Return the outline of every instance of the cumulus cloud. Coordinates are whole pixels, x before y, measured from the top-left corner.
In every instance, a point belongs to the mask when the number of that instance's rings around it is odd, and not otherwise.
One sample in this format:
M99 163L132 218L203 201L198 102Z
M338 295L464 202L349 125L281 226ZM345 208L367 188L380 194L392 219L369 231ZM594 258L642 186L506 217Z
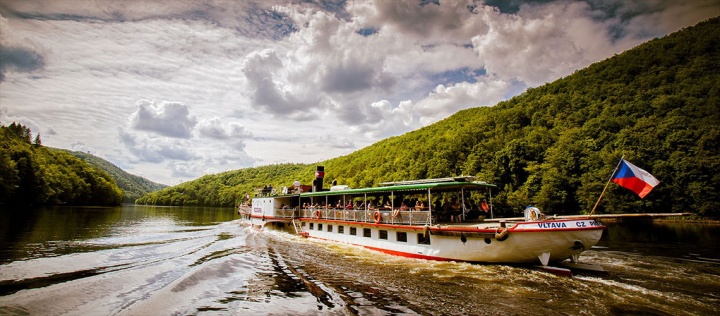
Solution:
M479 11L488 10L493 11L493 7L474 4L462 1L454 1L432 2L418 5L418 1L404 0L395 1L373 1L377 14L368 21L391 28L404 35L410 35L421 43L435 45L448 43L461 44L468 44L467 40L474 35L486 31L489 27L483 19L479 19L475 16Z
M159 104L149 100L140 100L136 102L137 110L129 118L129 122L131 127L137 130L149 131L164 136L176 138L189 138L193 129L197 123L196 119L191 115L187 106L181 103L164 101Z
M228 124L224 124L219 117L212 117L214 118L201 120L197 125L196 129L200 137L207 137L219 140L233 139L238 140L247 139L253 137L252 133L243 126L236 122L232 122Z
M136 135L121 128L118 129L121 143L141 162L159 163L168 160L188 161L198 157L191 150L189 144L186 140L171 139L166 137L151 137L146 134Z

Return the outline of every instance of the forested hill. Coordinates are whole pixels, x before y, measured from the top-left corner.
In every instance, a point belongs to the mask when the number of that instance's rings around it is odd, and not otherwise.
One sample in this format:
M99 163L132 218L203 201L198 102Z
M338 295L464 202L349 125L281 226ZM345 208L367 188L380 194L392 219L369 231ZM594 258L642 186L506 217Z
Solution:
M537 205L550 214L576 214L590 211L610 177L621 156L652 174L662 182L644 199L625 189L611 183L597 211L601 213L666 212L694 212L704 216L720 216L720 77L720 18L715 18L659 39L653 40L621 54L594 64L567 77L534 89L495 106L463 110L440 122L400 136L389 138L348 155L317 163L325 166L325 179L358 188L386 181L465 175L472 175L500 186L494 197L495 206L507 214L518 214L527 205ZM207 176L144 196L137 203L176 205L233 205L245 193L261 185L287 186L296 178L308 184L313 177L314 165L287 164L245 169Z
M135 200L141 196L147 193L159 190L168 186L167 185L156 183L145 178L128 173L106 160L88 153L77 151L68 151L67 152L72 155L81 159L106 172L114 179L117 184L124 192L123 203L134 203Z
M39 135L33 139L30 129L20 124L13 123L7 126L0 126L0 204L15 205L119 205L123 198L123 191L116 185L114 180L105 172L90 165L84 161L71 155L64 151L42 146Z

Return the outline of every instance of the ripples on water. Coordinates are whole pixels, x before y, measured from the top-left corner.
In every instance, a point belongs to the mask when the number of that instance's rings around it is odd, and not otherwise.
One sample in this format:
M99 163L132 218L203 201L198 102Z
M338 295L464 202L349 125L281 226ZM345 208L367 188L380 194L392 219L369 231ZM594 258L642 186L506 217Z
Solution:
M606 315L621 314L678 315L688 314L707 315L718 314L720 303L720 265L712 258L655 256L607 247L599 247L585 253L582 261L601 264L609 275L579 275L572 279L553 275L526 267L428 261L391 256L353 246L305 239L287 233L274 231L255 232L234 221L190 227L172 218L149 218L116 225L94 238L28 244L23 250L25 256L0 265L0 314L61 315L101 315L196 314L350 315L429 314L445 315L534 314Z

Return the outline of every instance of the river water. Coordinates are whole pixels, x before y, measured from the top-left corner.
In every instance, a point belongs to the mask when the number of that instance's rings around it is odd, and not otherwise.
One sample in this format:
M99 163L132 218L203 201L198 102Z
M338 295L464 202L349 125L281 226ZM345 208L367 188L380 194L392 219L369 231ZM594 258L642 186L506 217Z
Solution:
M353 246L307 239L277 231L256 232L241 225L233 209L126 206L114 208L50 208L34 210L19 209L0 213L0 315L229 315L515 315L720 315L720 225L692 223L610 223L600 243L582 255L581 262L599 264L608 271L607 275L577 274L572 278L557 276L526 266L490 265L429 261L396 257Z

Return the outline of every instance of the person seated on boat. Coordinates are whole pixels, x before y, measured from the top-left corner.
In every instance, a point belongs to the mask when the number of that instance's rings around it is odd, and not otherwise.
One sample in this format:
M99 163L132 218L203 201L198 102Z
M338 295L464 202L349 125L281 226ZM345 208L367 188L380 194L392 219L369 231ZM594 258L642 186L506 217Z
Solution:
M486 200L484 199L483 199L480 205L481 206L478 206L479 217L481 218L485 218L489 217L490 214L489 213L490 208Z
M454 222L459 222L463 219L461 217L462 213L462 209L461 205L458 200L459 199L453 199L452 205L451 208L452 208L451 215L451 221Z
M339 210L343 209L343 206L342 201L338 200L338 201L335 208L337 209L341 209Z
M348 210L352 210L354 209L354 205L353 205L352 201L348 201L348 203L345 208Z
M373 201L371 199L368 203L368 209L371 210L375 210L375 206Z
M415 204L415 209L416 211L420 211L424 210L424 203L420 201L417 201L416 206Z
M442 203L440 207L435 206L437 207L434 209L439 211L438 217L439 221L444 222L452 221L451 220L452 210L452 206L451 202L449 198L446 198Z
M478 219L479 215L479 210L477 204L476 205L472 199L468 199L468 202L466 208L467 214L466 212L467 218L468 219L473 220Z
M405 212L409 210L409 208L405 202L401 202L400 211Z

